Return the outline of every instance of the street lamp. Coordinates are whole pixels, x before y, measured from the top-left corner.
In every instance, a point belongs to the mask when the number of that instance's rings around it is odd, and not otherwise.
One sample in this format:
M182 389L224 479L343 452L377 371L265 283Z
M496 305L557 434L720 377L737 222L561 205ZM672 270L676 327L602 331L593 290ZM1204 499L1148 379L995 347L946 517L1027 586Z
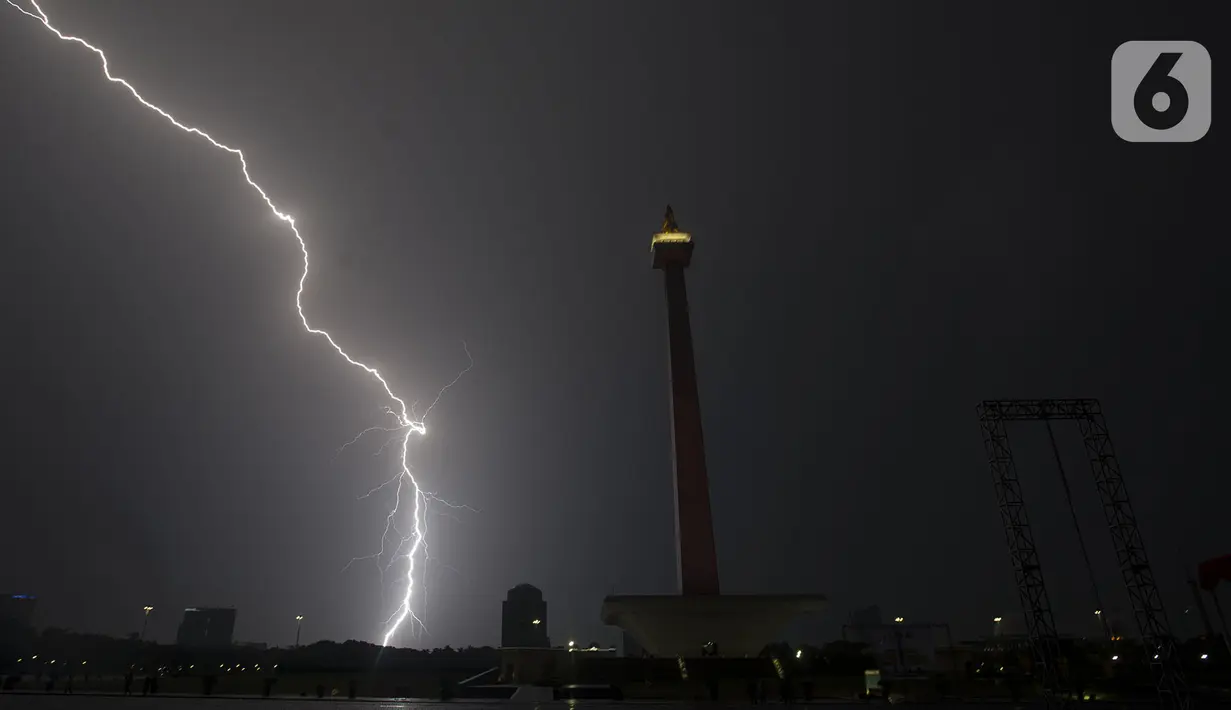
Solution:
M295 647L300 647L300 636L302 621L305 617L302 615L297 615L295 618L297 625Z
M904 622L904 617L895 617L894 621L899 624Z
M531 621L532 625L539 625L541 624L541 620L536 618Z
M140 642L144 640L144 636L146 632L149 617L154 608L154 607L148 605L143 607L144 616L143 623L139 638Z
M1094 614L1102 624L1106 636L1113 642L1117 640L1112 625L1112 621L1108 616L1103 614L1103 610L1099 609L1095 609Z

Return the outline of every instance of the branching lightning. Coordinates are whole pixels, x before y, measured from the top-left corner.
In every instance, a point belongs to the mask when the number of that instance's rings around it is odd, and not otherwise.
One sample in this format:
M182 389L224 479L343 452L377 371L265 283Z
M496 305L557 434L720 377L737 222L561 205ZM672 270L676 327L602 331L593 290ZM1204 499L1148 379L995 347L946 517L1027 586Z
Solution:
M106 79L123 87L144 107L156 113L180 130L206 140L211 146L237 157L245 181L260 197L274 216L288 225L300 248L303 265L295 296L296 309L304 329L310 334L321 337L351 366L361 369L379 383L392 404L384 410L393 420L393 426L367 428L339 450L343 450L371 431L381 431L397 435L387 443L400 437L399 468L397 475L369 492L368 496L395 483L395 502L387 517L380 552L365 559L379 559L384 553L385 541L392 530L399 539L389 564L382 569L382 574L395 561L404 558L407 562L404 592L397 607L387 620L382 645L387 646L406 620L422 624L412 607L415 589L416 559L421 553L427 560L426 531L426 514L429 501L440 502L452 508L474 510L467 507L450 504L421 489L408 462L409 443L412 436L426 434L426 418L446 391L455 384L473 365L473 361L451 382L440 390L430 406L419 417L413 405L408 407L405 400L394 393L384 376L375 368L355 359L338 344L330 333L311 324L304 311L302 299L310 267L307 245L292 216L279 210L264 189L252 178L244 153L217 140L201 129L183 124L168 112L147 100L126 80L112 74L107 57L103 51L82 38L65 34L54 26L36 0L28 0L33 13L13 0L4 0L8 5L40 23L62 41L78 44L97 55ZM404 494L412 500L411 529L403 533L396 524Z

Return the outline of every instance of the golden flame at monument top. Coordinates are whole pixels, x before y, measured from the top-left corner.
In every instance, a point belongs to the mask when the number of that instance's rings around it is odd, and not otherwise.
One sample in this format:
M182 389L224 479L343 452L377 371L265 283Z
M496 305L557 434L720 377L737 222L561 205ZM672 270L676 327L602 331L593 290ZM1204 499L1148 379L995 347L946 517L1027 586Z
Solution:
M681 231L676 223L672 207L668 204L661 231L653 236L651 245L652 249L655 245L662 243L678 243L691 242L691 235Z

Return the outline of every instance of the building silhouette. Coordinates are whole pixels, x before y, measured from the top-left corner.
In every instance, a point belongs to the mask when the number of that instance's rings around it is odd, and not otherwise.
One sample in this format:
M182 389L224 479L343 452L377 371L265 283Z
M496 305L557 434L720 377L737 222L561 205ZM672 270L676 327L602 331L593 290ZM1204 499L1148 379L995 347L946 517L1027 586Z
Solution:
M177 633L177 644L182 647L191 648L226 648L232 645L237 610L233 608L201 608L193 607L185 609L184 616Z
M547 605L540 590L530 584L519 584L508 591L507 598L502 604L502 630L501 643L502 647L546 648L550 646L547 630Z
M37 600L35 596L26 594L5 594L0 596L0 624L9 629L30 629L33 625Z
M34 635L34 617L37 601L34 596L25 594L2 594L0 598L0 653L9 654L32 639Z

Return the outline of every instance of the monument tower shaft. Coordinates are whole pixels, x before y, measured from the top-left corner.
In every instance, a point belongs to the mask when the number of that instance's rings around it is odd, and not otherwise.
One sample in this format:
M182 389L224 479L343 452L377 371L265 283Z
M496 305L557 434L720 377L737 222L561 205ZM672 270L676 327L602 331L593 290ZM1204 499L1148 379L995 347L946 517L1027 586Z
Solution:
M653 269L663 270L668 314L672 439L679 594L639 595L611 595L604 599L600 616L603 624L619 626L652 656L679 658L682 668L685 659L722 655L732 658L755 656L780 636L792 619L823 610L826 599L820 595L722 595L720 590L687 295L684 280L694 246L690 235L679 230L669 206L660 232L653 237L651 244Z
M662 230L652 241L653 267L664 272L668 322L673 464L676 511L677 562L680 592L685 595L718 595L720 591L698 389L684 270L689 266L694 245L689 234L679 232L669 206Z

